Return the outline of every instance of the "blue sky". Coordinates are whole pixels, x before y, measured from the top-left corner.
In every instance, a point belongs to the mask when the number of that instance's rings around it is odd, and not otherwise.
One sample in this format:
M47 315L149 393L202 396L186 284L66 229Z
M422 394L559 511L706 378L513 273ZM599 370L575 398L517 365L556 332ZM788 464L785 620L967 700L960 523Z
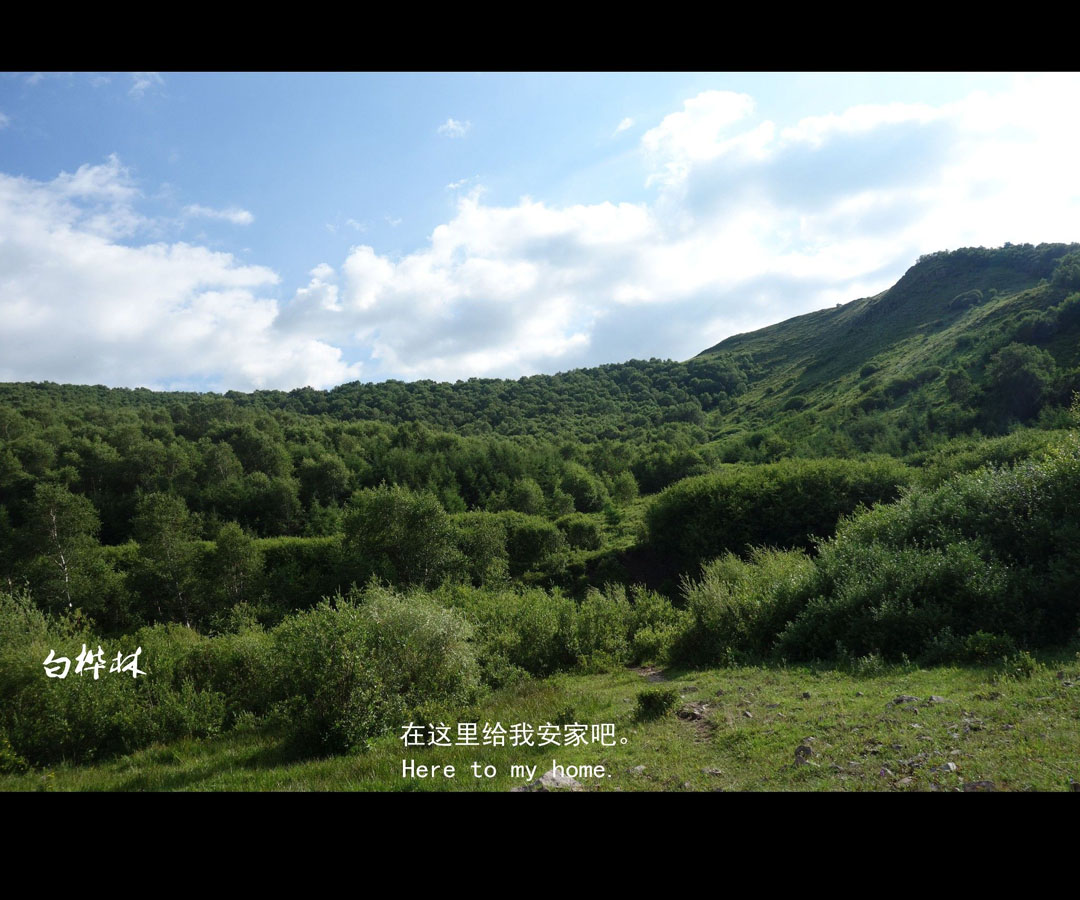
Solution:
M0 83L0 378L196 389L327 387L353 379L511 377L642 357L687 358L725 336L887 288L923 252L975 244L1080 240L1080 181L1068 146L1076 147L1078 80L1073 75L857 74L693 74L4 73Z

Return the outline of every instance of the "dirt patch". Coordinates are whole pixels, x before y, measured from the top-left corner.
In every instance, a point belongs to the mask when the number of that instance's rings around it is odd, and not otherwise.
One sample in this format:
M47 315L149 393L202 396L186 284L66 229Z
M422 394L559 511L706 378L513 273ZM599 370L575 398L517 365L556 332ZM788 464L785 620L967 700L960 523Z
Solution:
M681 708L677 713L677 717L683 722L690 726L695 733L694 742L710 742L717 726L708 716L711 708L708 704L699 701L691 703Z
M646 678L649 682L656 683L668 681L667 677L659 667L651 666L645 666L630 670Z

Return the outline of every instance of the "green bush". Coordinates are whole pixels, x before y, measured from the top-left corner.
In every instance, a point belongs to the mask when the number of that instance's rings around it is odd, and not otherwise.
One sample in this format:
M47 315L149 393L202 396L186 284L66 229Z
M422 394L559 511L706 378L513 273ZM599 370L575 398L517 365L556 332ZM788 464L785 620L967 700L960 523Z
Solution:
M258 626L247 626L236 632L221 634L194 647L179 664L179 677L184 680L190 680L197 689L218 692L226 698L227 724L233 724L241 715L262 716L269 711L273 698L275 662L274 643L271 635Z
M373 575L390 584L403 587L430 587L438 584L461 565L454 539L455 533L450 517L434 494L429 491L416 492L404 487L382 485L377 488L357 491L350 500L344 519L343 551L349 564L354 567L357 581L363 582Z
M457 530L457 544L463 557L459 565L466 577L471 577L474 583L496 583L505 571L511 578L520 578L528 572L552 566L560 559L567 546L566 540L555 524L541 517L510 511L496 512L470 512L454 516L454 525Z
M581 664L589 671L601 671L625 665L629 654L632 613L626 594L625 588L620 585L608 585L602 590L590 589L577 610L577 648Z
M14 754L34 764L51 764L66 760L80 762L131 752L152 742L190 736L203 737L220 731L225 719L225 698L219 691L198 691L191 681L176 677L179 664L203 639L183 626L157 626L120 639L101 639L76 618L67 620L47 619L31 607L27 596L0 592L0 622L7 626L0 634L0 731L6 734ZM88 650L103 646L105 666L96 681L89 672L75 674L77 656L84 644ZM109 673L108 669L117 652L126 657L142 646L138 667L147 674L134 678L127 673ZM51 651L72 661L65 678L48 678L42 664Z
M371 739L398 725L420 709L433 704L463 704L471 700L479 685L479 668L470 642L471 630L459 616L419 594L406 598L376 587L320 603L316 608L289 618L274 630L274 696L278 700L277 717L287 722L298 744L316 752L344 752L365 746Z
M573 514L559 518L556 524L565 537L570 547L577 549L595 550L601 548L602 538L602 531L598 523L588 516L583 514Z
M681 635L674 651L676 658L687 663L721 664L735 658L760 658L768 655L777 636L802 610L818 586L818 571L810 558L800 551L780 551L760 548L753 551L748 562L729 554L704 566L700 580L684 580L683 590L689 621Z
M654 688L640 691L637 696L636 717L640 720L645 721L660 718L670 713L678 703L680 698L678 691L673 688Z
M810 548L812 536L829 536L842 516L853 512L858 506L896 499L901 487L911 480L911 471L894 460L865 461L833 460L789 460L762 466L733 465L712 474L683 480L660 493L647 511L648 543L660 553L674 555L684 571L695 569L708 560L729 552L744 554L751 547Z

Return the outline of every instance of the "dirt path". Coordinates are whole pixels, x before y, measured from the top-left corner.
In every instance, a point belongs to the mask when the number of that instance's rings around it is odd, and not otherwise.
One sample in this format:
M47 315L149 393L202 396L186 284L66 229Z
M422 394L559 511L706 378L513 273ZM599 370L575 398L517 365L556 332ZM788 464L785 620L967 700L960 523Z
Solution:
M653 666L645 666L631 669L636 673L646 678L649 682L656 683L669 681L661 668Z
M709 742L717 727L716 723L710 720L708 714L711 709L710 705L702 701L695 701L683 705L676 713L679 720L690 727L694 733L694 742ZM663 683L669 681L663 670L655 666L644 666L632 669L636 673L652 683ZM694 691L692 686L688 689Z

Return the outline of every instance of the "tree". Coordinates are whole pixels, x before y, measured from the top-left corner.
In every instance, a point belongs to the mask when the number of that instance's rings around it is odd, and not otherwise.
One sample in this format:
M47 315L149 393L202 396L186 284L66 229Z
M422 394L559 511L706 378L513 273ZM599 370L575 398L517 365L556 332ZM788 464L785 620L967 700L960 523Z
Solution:
M416 492L400 486L389 487L383 483L377 488L358 491L351 498L344 520L344 543L346 551L360 566L365 575L373 574L392 584L407 586L434 586L458 563L452 522L434 494L428 491Z
M262 572L264 563L262 554L254 540L235 522L228 522L222 527L217 536L214 549L207 561L207 575L214 594L221 599L226 607L232 607L239 603L251 601L259 576Z
M144 580L148 582L149 593L158 597L156 606L159 617L164 618L169 614L177 615L189 624L194 610L195 566L197 526L182 498L162 493L149 493L140 496L137 502L134 529L139 548ZM165 607L161 602L160 597L166 597Z
M1035 416L1041 407L1052 382L1057 367L1053 358L1047 351L1025 344L1012 343L998 351L991 359L987 367L988 407L997 413L1000 425L1013 418L1025 421Z
M33 586L46 607L73 607L91 594L91 574L101 552L97 537L102 524L89 498L70 492L65 486L52 483L38 483L35 488L28 519L28 534L31 555L36 557L31 565Z
M594 512L602 509L604 500L603 485L581 465L577 463L568 463L561 484L562 489L573 497L576 509L581 512Z

